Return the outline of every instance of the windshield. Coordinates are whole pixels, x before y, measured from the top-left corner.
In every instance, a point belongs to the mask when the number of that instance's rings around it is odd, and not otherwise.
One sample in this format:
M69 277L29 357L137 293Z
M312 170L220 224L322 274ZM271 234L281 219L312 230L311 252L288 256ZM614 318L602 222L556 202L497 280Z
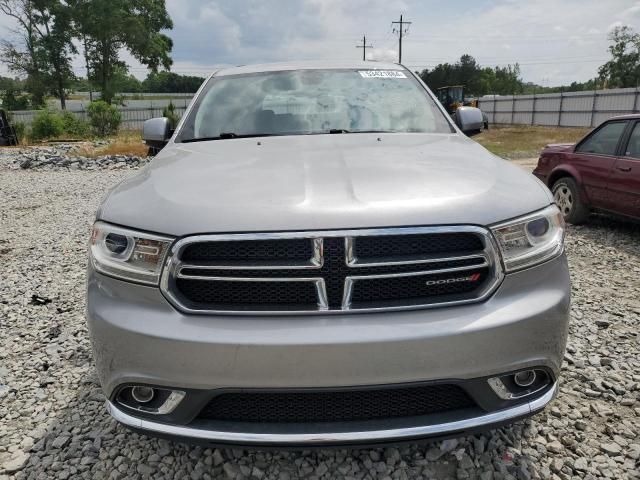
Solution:
M463 101L463 88L461 87L454 87L450 89L450 92L451 98L453 102L462 103Z
M299 70L215 77L210 80L198 98L176 139L178 142L247 136L369 132L373 131L445 133L454 132L445 117L421 85L407 72L399 70Z

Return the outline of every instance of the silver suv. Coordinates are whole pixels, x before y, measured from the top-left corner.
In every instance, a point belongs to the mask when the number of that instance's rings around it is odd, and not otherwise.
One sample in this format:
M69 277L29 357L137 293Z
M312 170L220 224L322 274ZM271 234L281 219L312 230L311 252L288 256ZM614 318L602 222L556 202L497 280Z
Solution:
M461 133L478 127L479 110L458 111L459 129L416 75L398 64L368 63L297 63L229 68L215 72L201 87L174 133L165 118L146 122L144 138L162 151L147 167L112 190L98 211L91 238L86 309L96 365L111 415L129 427L152 434L220 445L274 445L377 444L473 432L531 415L546 406L555 395L567 335L570 283L563 247L565 227L549 191L535 177L493 155Z

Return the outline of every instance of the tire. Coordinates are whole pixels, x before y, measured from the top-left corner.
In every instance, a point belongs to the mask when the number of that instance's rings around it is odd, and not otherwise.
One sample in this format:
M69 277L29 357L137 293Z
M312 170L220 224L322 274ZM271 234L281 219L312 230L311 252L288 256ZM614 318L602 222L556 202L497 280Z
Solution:
M590 213L588 206L581 201L579 189L574 179L570 177L564 177L557 180L552 187L552 192L556 203L560 209L566 222L577 225L585 222Z

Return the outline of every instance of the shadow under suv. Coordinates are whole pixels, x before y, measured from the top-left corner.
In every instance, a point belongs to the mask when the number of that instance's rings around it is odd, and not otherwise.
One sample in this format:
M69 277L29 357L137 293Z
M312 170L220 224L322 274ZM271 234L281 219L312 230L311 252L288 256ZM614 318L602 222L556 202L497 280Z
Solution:
M486 151L463 134L416 75L397 63L299 63L237 67L217 71L205 81L174 133L164 118L145 123L145 139L167 144L149 165L111 191L98 211L91 238L86 310L96 364L110 414L125 425L152 434L213 444L289 446L375 444L468 433L525 417L542 409L555 395L567 335L570 283L563 247L565 225L548 189L533 176ZM463 128L478 112L471 108L457 118Z

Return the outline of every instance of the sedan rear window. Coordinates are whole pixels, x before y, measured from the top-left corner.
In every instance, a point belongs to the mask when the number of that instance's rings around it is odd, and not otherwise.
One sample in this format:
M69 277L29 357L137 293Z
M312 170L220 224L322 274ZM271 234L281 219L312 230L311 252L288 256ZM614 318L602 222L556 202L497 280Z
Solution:
M420 84L408 72L399 70L297 70L214 77L207 84L194 105L177 138L177 142L264 135L296 135L330 133L351 133L379 131L396 132L451 133L452 128L442 112Z

